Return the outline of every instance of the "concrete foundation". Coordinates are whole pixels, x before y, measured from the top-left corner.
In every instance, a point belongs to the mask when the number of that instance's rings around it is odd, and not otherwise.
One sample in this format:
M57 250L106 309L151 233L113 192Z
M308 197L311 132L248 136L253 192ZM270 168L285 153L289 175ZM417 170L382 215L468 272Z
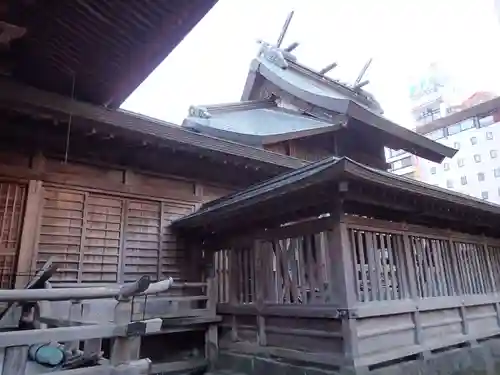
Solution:
M356 371L334 368L324 368L304 363L296 363L273 357L255 356L225 351L220 353L213 374L217 374L274 375L352 375L356 374L371 375L500 375L500 338L495 338L470 346L450 349L436 353L430 353L426 357L408 359L395 363L387 364L368 369L360 369Z

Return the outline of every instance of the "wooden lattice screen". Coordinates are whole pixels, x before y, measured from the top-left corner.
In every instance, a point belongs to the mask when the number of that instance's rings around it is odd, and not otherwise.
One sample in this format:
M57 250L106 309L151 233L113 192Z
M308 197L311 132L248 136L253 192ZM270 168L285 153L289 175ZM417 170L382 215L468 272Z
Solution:
M257 293L261 292L262 302L280 304L324 304L330 301L328 269L328 258L325 253L327 232L319 233L275 240L257 241L258 247L236 247L230 250L222 250L216 253L215 260L215 265L219 288L219 303L225 303L248 304L257 302Z
M485 294L494 292L500 285L500 248L486 245L486 239L479 237L466 241L450 237L444 237L437 235L385 230L367 229L354 227L349 229L351 249L355 271L355 282L358 301L363 302L387 300L398 300L415 297L422 298ZM409 285L409 276L415 279L415 295L411 296Z
M169 228L171 221L193 211L194 206L190 204L134 199L113 195L107 195L74 190L55 188L45 188L37 257L37 268L51 256L62 265L59 273L52 279L67 282L122 282L133 281L143 275L148 275L154 280L169 277L181 280L184 255L183 250Z
M0 182L0 288L12 288L15 282L16 264L20 241L22 220L26 196L26 186L21 184L6 182Z

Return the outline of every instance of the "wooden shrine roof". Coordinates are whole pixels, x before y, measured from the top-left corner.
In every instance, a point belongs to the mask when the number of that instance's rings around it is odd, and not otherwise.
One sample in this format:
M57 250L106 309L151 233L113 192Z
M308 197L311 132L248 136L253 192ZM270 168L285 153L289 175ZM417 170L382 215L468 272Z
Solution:
M179 229L208 235L266 224L280 224L328 213L334 205L336 200L341 199L345 202L348 213L382 218L387 220L402 221L458 229L468 232L483 233L500 236L500 206L481 200L363 165L347 158L330 157L323 160L281 175L242 191L203 205L199 211L178 220L172 225Z
M345 127L353 127L363 132L370 131L376 138L381 139L384 146L393 149L401 149L429 160L440 163L447 157L451 158L456 154L457 150L436 142L397 124L386 118L376 110L378 104L364 97L362 92L356 92L302 66L295 62L287 61L286 69L260 56L252 63L247 86L262 87L261 97L267 91L267 98L252 97L249 101L246 94L244 102L191 107L190 116L185 120L185 125L194 128L203 133L210 134L254 145L270 143L314 135L331 133ZM293 106L297 106L296 110L284 109L277 104L283 98L290 101ZM254 78L250 80L251 75L259 75L263 78L259 81ZM334 126L341 123L346 126Z
M173 149L188 153L198 157L204 156L222 162L228 161L238 164L243 168L249 165L261 170L271 171L273 175L304 166L308 162L288 156L241 144L200 134L173 124L122 110L113 110L73 100L67 97L47 92L6 79L0 78L0 109L25 113L36 118L51 119L56 123L67 124L71 118L71 131L75 132L79 130L94 137L115 135L131 141Z
M117 108L130 94L177 45L211 8L218 0L171 0L167 1L145 0L78 0L64 1L22 0L16 1L0 0L0 34L5 23L24 29L24 34L11 41L6 54L12 67L11 75L15 79L45 90L69 96L74 92L74 97L80 100Z

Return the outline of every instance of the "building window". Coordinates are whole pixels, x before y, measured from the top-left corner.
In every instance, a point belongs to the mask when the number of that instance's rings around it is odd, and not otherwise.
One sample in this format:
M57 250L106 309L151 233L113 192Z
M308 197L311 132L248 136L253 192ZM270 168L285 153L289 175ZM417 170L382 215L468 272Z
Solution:
M462 124L459 123L455 124L448 126L447 131L449 136L451 135L458 134L461 130L461 125Z
M485 174L483 172L479 172L477 175L478 177L478 181L480 181L480 182L485 180Z
M405 151L400 149L401 150L397 150L389 149L389 153L390 157L395 157L403 154L404 152L405 154Z
M494 171L494 176L498 178L499 176L500 178L500 168L495 168Z
M493 140L493 133L491 132L487 132L486 135L486 139L489 140Z
M465 160L462 158L461 158L457 160L458 167L463 167L465 164Z
M498 157L498 151L496 150L490 150L490 155L492 159L494 159Z
M453 188L453 181L451 180L447 180L446 183L447 188L451 188L449 189Z
M444 163L444 164L443 166L445 171L451 170L450 169L450 164L448 163Z
M467 185L467 178L466 176L462 176L461 179L461 185Z
M470 118L465 120L460 123L460 127L461 131L464 131L475 127L474 119L472 118Z
M489 195L487 191L483 191L482 193L481 191L481 195L482 199L487 200L489 196Z
M476 145L477 143L477 137L471 137L470 140L472 145Z
M431 174L435 175L437 171L437 168L435 167L431 167L430 172Z
M478 123L480 128L485 127L486 127L495 123L494 116L491 114L485 114L487 115L478 116Z
M474 155L474 160L476 163L480 163L481 161L481 155L477 154Z
M460 149L460 143L459 142L455 142L454 144L454 148L458 150Z
M393 170L397 170L402 168L407 167L412 165L412 158L413 157L409 156L396 161L395 160L392 164L391 162L391 169Z
M442 129L438 129L427 134L426 133L426 137L433 140L437 140L445 137L444 128L440 128Z

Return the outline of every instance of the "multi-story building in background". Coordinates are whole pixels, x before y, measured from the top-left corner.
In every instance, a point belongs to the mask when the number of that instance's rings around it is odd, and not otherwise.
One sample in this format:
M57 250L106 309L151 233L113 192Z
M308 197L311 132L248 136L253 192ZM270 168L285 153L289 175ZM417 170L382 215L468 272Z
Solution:
M478 92L465 101L457 108L458 112L452 113L426 124L421 124L416 127L417 132L446 145L459 150L453 159L447 159L443 163L438 164L421 159L402 151L388 150L388 161L392 172L421 180L428 183L500 204L500 98L491 99L493 95L485 92Z
M411 114L414 120L417 125L426 124L456 111L457 110L455 102L463 100L463 95L453 81L437 63L432 63L426 70L410 87L409 95L411 103Z

